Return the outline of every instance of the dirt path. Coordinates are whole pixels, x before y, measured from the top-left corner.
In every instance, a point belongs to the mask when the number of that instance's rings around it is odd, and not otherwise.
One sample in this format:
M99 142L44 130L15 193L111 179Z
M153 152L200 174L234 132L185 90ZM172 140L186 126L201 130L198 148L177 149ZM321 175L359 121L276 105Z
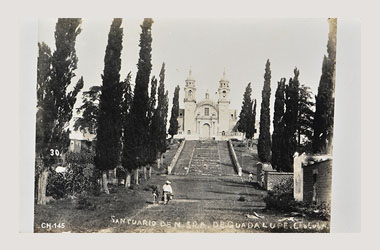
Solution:
M250 220L245 215L251 214L255 211L260 211L265 205L262 199L266 191L258 190L241 181L240 177L224 176L226 177L206 176L191 176L191 178L184 176L169 176L172 183L174 194L174 199L167 205L160 204L156 205L150 204L133 215L127 218L115 218L115 227L113 227L112 232L220 232L230 232L241 231L234 228L224 228L223 224L232 223L246 223ZM244 197L244 201L238 201L240 197Z

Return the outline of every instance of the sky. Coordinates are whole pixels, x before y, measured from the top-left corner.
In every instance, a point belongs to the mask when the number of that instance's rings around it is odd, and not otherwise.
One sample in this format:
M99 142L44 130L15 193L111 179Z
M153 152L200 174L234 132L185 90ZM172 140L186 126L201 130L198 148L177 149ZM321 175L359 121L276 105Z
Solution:
M268 58L271 64L271 101L270 112L273 119L274 97L278 81L284 76L288 81L293 75L295 66L300 70L299 82L310 87L314 95L316 95L321 73L323 56L327 53L326 48L328 37L328 22L326 18L290 19L241 19L237 18L221 19L161 19L155 18L152 28L152 75L158 77L162 63L166 63L165 85L169 92L169 117L175 85L180 85L180 107L183 108L183 104L185 80L191 70L196 81L197 93L197 100L202 100L207 89L210 94L210 98L217 101L216 92L224 70L227 78L230 82L230 108L240 111L242 104L243 94L248 83L252 83L252 98L257 99L257 119L259 119L262 89L264 81L265 65ZM112 19L82 19L82 31L78 36L76 42L76 48L78 59L78 66L73 84L82 75L85 83L82 91L87 91L92 85L102 85L101 77L104 67L104 58L108 35ZM139 48L139 41L142 19L131 19L123 18L123 31L124 29L121 74L122 81L131 70L133 83L136 77ZM55 49L54 32L57 19L39 19L38 41L47 43L53 52ZM82 100L82 94L80 93L75 107L79 107Z

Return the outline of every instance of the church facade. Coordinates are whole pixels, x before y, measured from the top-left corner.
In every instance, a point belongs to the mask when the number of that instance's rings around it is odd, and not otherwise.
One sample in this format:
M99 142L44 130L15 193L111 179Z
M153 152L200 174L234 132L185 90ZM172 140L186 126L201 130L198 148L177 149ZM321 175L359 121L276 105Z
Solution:
M185 85L184 90L185 94L184 103L184 108L179 110L179 115L178 119L179 129L176 138L183 138L187 140L205 140L209 139L220 140L227 140L233 138L242 139L242 133L236 131L235 127L238 120L238 111L229 107L230 103L229 95L230 89L229 81L225 78L225 73L224 71L223 76L219 82L219 86L217 90L218 95L218 99L216 102L210 98L209 92L206 92L203 100L196 100L196 82L190 71L189 75L185 81Z

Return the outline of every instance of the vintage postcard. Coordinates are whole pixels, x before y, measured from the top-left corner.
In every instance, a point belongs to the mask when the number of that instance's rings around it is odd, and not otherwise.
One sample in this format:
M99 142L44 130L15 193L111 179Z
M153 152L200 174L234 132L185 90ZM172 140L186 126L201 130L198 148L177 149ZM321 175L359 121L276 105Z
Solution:
M184 232L211 233L275 233L282 232L301 233L305 232L330 233L334 128L335 86L340 84L336 79L339 18L223 19L116 18L112 19L52 18L38 20L38 47L36 92L37 96L36 110L34 233L180 233Z

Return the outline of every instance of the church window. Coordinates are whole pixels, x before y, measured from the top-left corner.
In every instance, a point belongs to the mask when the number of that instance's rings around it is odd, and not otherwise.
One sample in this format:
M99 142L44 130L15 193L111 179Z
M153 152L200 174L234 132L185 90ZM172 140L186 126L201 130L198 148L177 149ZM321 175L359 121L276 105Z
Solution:
M204 110L204 114L205 116L209 116L209 108L205 108Z
M225 136L225 131L222 131L222 136Z
M192 96L192 91L190 89L188 92L188 97L191 98Z
M189 130L187 130L187 134L189 134L190 136L191 132L190 130Z
M223 98L227 97L226 96L226 91L221 92L223 93Z
M232 113L231 116L232 119L234 117Z

